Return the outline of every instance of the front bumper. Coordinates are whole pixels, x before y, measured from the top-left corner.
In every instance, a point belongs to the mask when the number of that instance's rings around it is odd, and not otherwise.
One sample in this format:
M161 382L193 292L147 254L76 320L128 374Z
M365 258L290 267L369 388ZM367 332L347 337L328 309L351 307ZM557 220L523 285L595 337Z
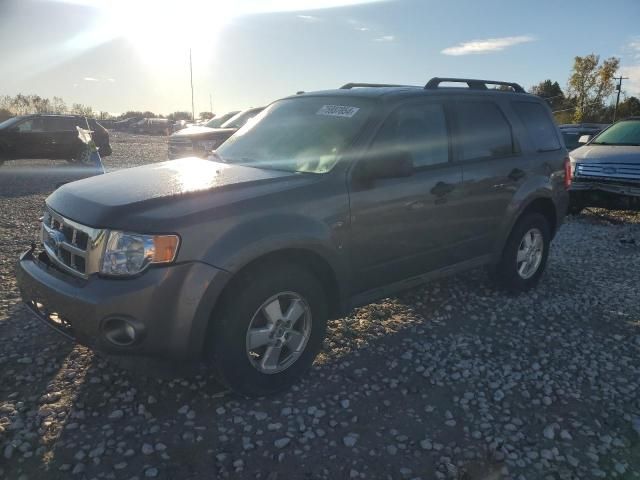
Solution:
M193 262L159 268L152 268L137 277L126 279L110 279L92 275L85 281L61 272L34 256L32 250L21 254L17 267L17 282L24 302L38 318L64 335L86 346L112 354L137 354L155 357L185 360L194 359L201 355L208 322L216 301L227 280L228 273L203 263ZM104 330L105 321L114 318L125 319L133 325L139 334L133 344L125 346L115 345L106 338Z
M627 183L620 183L609 181L589 180L591 181L574 181L571 186L570 191L571 205L575 207L596 207L625 210L633 210L640 209L640 183L635 184Z

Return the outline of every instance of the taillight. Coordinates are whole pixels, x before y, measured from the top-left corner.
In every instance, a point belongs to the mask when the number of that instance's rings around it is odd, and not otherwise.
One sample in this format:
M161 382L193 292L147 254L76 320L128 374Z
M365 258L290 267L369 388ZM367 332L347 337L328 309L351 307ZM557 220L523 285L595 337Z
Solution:
M571 185L572 179L572 175L570 158L566 157L564 160L564 185L565 189L569 189Z

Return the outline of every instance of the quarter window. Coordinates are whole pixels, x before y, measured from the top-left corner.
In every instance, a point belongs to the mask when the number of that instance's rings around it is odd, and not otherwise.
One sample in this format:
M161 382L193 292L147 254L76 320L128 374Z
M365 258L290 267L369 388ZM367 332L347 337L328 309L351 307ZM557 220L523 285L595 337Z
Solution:
M496 104L489 102L460 102L456 106L459 145L461 149L460 160L465 161L486 158L491 158L507 156L513 154L514 150L511 127Z
M526 128L530 137L538 151L552 151L560 149L560 143L557 136L555 127L552 122L543 106L537 103L529 102L514 102L512 105L518 116Z
M401 107L392 113L378 133L371 148L372 154L383 154L388 151L404 150L411 155L414 167L417 168L449 162L449 148L446 119L443 104L435 104L416 105Z

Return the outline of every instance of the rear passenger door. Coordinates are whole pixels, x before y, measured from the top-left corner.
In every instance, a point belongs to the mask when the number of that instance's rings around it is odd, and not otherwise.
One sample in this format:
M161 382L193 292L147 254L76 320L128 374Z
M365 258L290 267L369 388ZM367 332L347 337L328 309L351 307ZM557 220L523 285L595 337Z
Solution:
M450 144L447 108L443 102L427 102L420 104L412 103L398 108L389 115L371 143L367 156L360 162L365 162L384 152L401 151L408 153L413 161L413 174L407 177L378 179L363 188L353 181L350 190L351 224L351 256L354 275L354 294L401 280L448 265L452 236L456 236L456 219L459 209L458 200L462 169L450 161Z
M53 158L70 158L74 140L77 136L73 117L52 116L48 117L43 117L44 123L44 129L49 137L50 149L50 156Z
M455 102L454 106L455 142L455 159L462 167L462 207L460 228L465 241L455 253L457 262L472 258L490 254L508 206L519 187L526 181L529 174L528 161L521 155L519 146L516 142L512 124L504 110L497 102L485 97L480 99L462 99Z

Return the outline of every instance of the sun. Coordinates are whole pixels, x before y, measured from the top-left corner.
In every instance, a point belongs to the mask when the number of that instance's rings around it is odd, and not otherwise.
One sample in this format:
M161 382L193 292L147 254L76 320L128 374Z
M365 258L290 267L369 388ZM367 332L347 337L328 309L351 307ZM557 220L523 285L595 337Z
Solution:
M101 20L112 29L114 36L127 39L139 54L142 61L147 64L171 66L175 61L183 62L190 49L198 52L212 51L215 47L220 30L233 17L233 12L220 1L194 0L178 2L166 0L112 0L99 4Z

